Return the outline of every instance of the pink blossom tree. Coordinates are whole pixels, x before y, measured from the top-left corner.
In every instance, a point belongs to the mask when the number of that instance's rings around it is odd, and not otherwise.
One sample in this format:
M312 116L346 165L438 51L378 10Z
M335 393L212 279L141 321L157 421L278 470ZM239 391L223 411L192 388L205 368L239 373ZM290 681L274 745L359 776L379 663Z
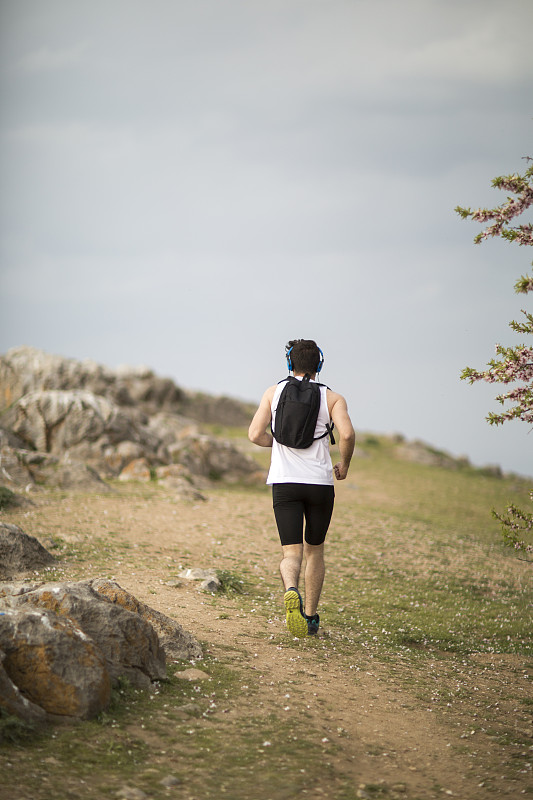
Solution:
M495 398L504 408L500 413L489 413L487 419L489 423L499 425L513 419L533 424L533 347L525 345L507 347L497 344L496 349L496 358L488 362L487 369L481 371L467 366L463 371L460 379L467 380L472 384L477 381L503 384L507 389ZM516 225L515 220L533 205L533 166L531 157L526 159L530 164L524 173L498 177L492 181L492 186L512 194L503 203L492 209L466 209L458 206L455 210L464 219L469 218L482 224L489 223L487 227L473 240L478 244L488 238L497 236L521 246L533 246L533 225L530 221ZM532 553L533 547L524 537L533 530L533 514L523 512L511 503L507 509L507 517L493 510L493 514L501 523L505 542L517 549ZM510 327L517 333L533 335L533 314L522 309L522 321L510 321ZM533 277L525 274L515 283L515 292L525 294L533 291ZM511 407L504 407L507 402ZM530 495L533 501L533 491Z

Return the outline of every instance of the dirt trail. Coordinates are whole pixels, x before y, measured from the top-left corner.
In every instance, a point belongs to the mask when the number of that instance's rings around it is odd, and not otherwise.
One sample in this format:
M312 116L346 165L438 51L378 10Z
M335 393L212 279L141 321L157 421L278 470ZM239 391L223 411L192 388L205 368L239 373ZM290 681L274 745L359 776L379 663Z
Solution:
M285 631L278 568L279 552L268 494L232 491L211 493L207 503L185 504L175 501L170 492L161 491L148 496L118 493L100 497L70 497L39 504L34 510L13 512L10 519L43 541L56 534L73 543L87 542L89 535L109 543L105 574L151 606L175 618L208 645L210 653L239 672L243 683L238 707L227 709L227 718L240 725L247 714L267 715L273 710L289 719L306 720L308 740L318 746L327 765L352 781L353 797L380 797L380 786L388 797L435 798L445 795L472 800L487 797L486 782L490 780L491 796L520 797L528 785L514 775L511 781L505 777L505 752L500 752L492 739L478 735L475 750L465 744L472 723L468 708L449 707L442 713L418 698L408 683L408 669L381 663L367 654L342 645L342 631L329 629L326 617L318 640L293 640ZM241 572L244 565L261 595L256 604L238 596L215 599L199 592L196 585L169 586L182 567L217 567ZM319 764L315 780L306 797L338 797L330 781L321 781ZM493 698L494 687L476 680L476 692L485 692L487 704ZM83 565L84 575L102 574L102 566L89 563ZM329 563L325 586L335 579L335 564ZM500 658L500 671L517 666ZM271 616L264 615L265 601Z

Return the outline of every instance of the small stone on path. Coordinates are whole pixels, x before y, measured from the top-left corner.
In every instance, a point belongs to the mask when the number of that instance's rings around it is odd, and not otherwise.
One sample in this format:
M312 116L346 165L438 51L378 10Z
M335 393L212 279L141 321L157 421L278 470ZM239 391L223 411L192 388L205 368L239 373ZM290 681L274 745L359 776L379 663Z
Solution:
M160 784L167 788L171 788L171 787L180 785L181 781L177 778L174 776L170 775L160 780Z
M206 673L198 669L191 668L180 671L175 672L175 677L181 680L195 681L208 680L210 679L210 676Z

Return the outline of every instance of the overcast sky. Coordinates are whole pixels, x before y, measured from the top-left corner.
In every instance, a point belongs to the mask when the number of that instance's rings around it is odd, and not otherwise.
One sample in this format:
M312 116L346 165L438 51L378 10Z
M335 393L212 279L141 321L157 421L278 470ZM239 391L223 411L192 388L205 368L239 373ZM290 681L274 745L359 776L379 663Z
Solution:
M463 366L483 367L494 354L495 343L518 343L508 324L531 300L513 292L514 281L531 269L531 252L496 240L473 245L480 226L458 218L453 207L495 205L506 198L490 186L492 177L525 169L524 156L533 156L533 2L527 0L210 0L3 0L0 6L1 110L0 212L1 246L0 352L24 343L73 358L90 358L111 366L144 363L183 386L259 402L263 389L285 376L284 345L289 338L315 338L325 353L324 381L345 395L358 431L398 432L482 464L497 463L507 470L533 475L533 434L522 422L494 428L485 421L498 387L466 384L458 379Z

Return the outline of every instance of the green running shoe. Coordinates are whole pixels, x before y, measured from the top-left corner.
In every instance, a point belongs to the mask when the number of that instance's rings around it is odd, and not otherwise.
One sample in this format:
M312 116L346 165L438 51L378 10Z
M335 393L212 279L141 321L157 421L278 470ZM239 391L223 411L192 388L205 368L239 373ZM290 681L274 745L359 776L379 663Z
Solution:
M318 635L319 625L320 619L318 613L312 616L304 615L306 619L308 628L308 635Z
M302 600L298 591L295 587L291 587L284 593L284 603L286 611L286 618L287 626L291 634L298 638L302 638L308 635L308 624L303 612Z

